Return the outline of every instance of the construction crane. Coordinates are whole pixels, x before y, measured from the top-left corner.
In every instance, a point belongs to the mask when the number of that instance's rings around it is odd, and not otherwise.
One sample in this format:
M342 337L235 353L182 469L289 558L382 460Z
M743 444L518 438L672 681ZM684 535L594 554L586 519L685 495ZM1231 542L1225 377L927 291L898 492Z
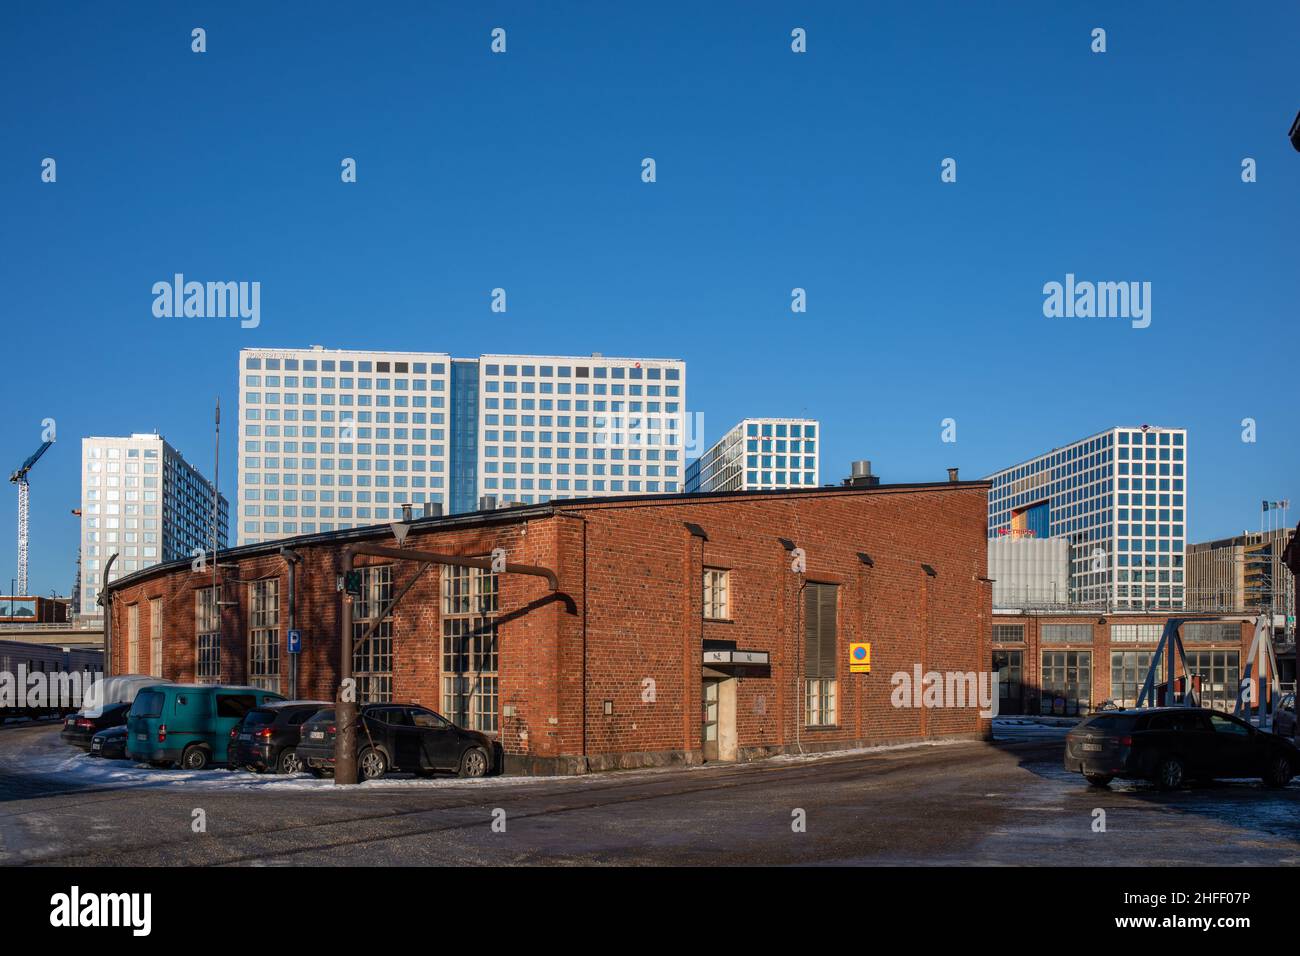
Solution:
M9 480L18 486L18 549L17 592L24 597L27 593L27 573L29 538L29 489L27 477L30 470L49 448L53 444L53 440L47 440L12 473Z

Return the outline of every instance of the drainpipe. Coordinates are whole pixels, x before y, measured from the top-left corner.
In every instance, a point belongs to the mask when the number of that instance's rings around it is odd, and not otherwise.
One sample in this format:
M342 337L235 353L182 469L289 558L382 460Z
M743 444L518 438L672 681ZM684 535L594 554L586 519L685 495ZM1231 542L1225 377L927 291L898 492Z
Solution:
M288 547L280 547L279 552L281 557L285 560L287 567L289 596L288 619L288 630L296 630L296 566L302 559L300 554ZM290 699L298 699L297 681L298 675L298 662L299 654L290 654Z
M118 556L115 552L107 560L101 576L101 587L98 602L104 609L104 617L103 638L105 659L104 668L105 677L113 675L111 634L112 624L112 596L108 589L108 578L110 570Z

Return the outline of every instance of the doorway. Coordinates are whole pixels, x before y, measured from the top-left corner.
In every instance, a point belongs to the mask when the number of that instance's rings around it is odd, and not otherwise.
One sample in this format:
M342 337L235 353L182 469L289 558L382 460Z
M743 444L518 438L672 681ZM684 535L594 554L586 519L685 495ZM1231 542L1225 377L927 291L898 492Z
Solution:
M704 761L734 762L737 758L736 701L736 679L724 676L713 676L706 670L702 683L702 753Z

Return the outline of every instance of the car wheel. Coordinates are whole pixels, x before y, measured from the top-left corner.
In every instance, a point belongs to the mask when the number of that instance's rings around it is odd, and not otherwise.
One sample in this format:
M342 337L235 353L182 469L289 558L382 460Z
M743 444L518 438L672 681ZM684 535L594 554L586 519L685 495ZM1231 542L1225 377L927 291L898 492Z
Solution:
M1162 760L1158 766L1155 781L1159 789L1168 791L1179 789L1185 781L1185 767L1180 757L1169 756Z
M387 771L387 760L382 752L373 748L368 748L360 754L358 761L358 768L361 778L365 780L375 780L383 777Z
M1271 787L1285 787L1294 774L1290 759L1285 754L1278 754L1272 758L1263 779L1266 784Z
M277 772L281 774L293 775L301 772L304 768L303 761L298 756L296 752L293 748L286 748L281 753L277 762Z
M194 771L202 770L208 765L208 753L201 745L191 745L183 751L180 764L183 770Z
M1091 774L1084 774L1085 778L1090 785L1102 788L1107 787L1113 779L1113 775L1099 774L1093 773Z
M485 751L480 747L470 747L462 756L459 768L459 776L472 778L486 775L488 767L488 757Z

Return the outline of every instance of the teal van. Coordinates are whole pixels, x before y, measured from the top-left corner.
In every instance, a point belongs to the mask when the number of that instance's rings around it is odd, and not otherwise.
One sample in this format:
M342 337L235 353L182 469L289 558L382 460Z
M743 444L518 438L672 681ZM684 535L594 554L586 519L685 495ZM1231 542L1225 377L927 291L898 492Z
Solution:
M166 765L177 764L186 770L201 770L211 763L225 763L231 730L241 721L247 712L268 702L283 700L282 695L255 687L158 683L139 689L127 717L126 757L130 760Z

